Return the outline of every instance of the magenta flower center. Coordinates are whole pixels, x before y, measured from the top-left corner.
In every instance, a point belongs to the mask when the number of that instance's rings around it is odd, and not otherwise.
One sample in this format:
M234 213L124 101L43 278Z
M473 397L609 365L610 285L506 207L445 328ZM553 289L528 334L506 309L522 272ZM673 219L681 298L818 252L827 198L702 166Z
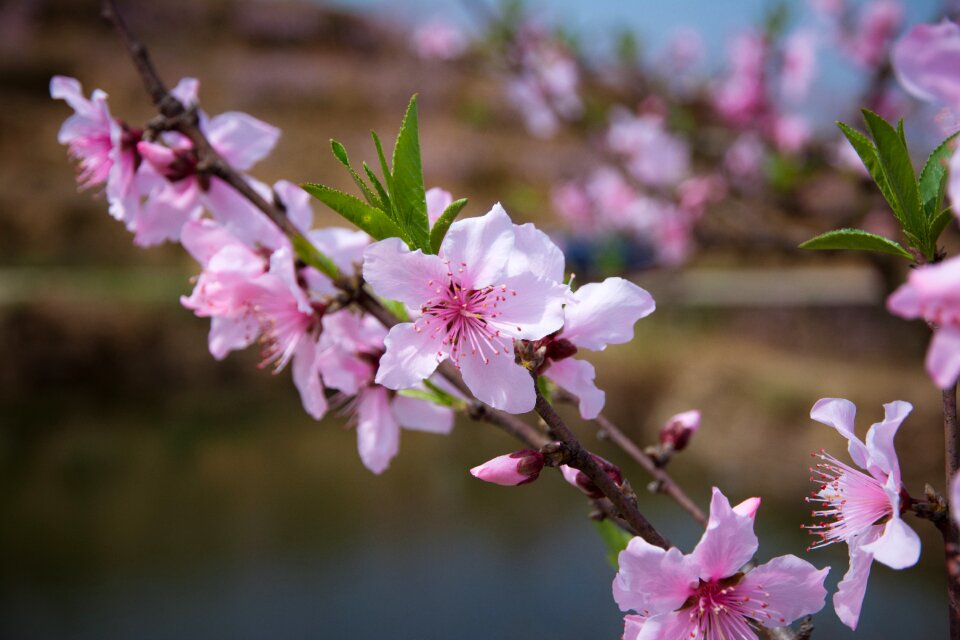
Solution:
M808 503L816 504L823 508L812 511L812 515L821 521L804 527L818 538L808 549L819 548L840 541L847 541L893 515L893 507L881 481L845 464L822 451L814 455L824 461L811 468L811 481L820 483L820 489L806 498Z
M479 289L464 289L451 268L450 263L446 261L448 271L446 281L428 280L427 285L434 293L421 307L422 316L413 325L418 333L428 331L432 337L441 338L441 348L437 354L438 360L447 354L458 367L461 356L468 355L481 358L486 365L492 356L512 354L512 343L491 322L502 315L497 305L518 294L504 285L483 287ZM464 262L457 269L458 273L464 273L468 266Z
M755 638L757 634L752 630L750 621L773 621L779 624L786 624L786 620L782 614L771 607L769 603L770 594L759 583L747 589L741 582L742 573L730 578L705 582L702 580L682 609L688 609L690 628L689 639L720 640L727 640Z

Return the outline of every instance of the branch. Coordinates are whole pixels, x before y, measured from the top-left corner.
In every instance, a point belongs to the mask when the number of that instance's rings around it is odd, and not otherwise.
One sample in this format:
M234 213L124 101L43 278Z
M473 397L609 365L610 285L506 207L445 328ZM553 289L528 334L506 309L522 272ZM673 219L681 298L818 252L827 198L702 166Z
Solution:
M940 530L944 539L945 556L948 578L948 604L951 640L960 640L960 581L955 574L955 569L960 532L953 518L947 517L942 519ZM943 416L945 447L945 467L946 485L949 489L952 480L960 468L960 428L958 428L957 399L957 386L955 382L951 387L942 391Z

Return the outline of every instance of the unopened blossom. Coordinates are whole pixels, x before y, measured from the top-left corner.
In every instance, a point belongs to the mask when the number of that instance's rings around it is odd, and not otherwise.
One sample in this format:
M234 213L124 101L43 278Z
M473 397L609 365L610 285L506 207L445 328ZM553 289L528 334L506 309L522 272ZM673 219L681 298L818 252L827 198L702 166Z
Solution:
M674 415L668 419L660 431L659 436L660 443L678 451L685 449L691 438L700 427L701 415L700 410L691 410Z
M325 386L338 389L343 397L354 396L345 405L344 409L356 425L358 450L362 464L375 474L384 472L398 452L401 428L439 434L449 433L453 426L453 409L426 400L402 395L373 383L378 362L384 352L385 328L371 316L342 311L325 315L322 320L322 333L318 346L321 356L318 360L318 370Z
M848 545L850 560L849 570L839 584L833 601L836 612L841 621L852 629L857 627L871 565L874 560L894 569L903 569L914 565L920 557L920 538L900 517L909 499L902 485L899 465L893 442L897 429L913 408L908 402L896 401L884 405L884 419L870 427L864 443L854 433L855 405L848 400L836 398L825 398L818 401L811 410L811 418L836 429L848 442L848 452L856 467L848 465L824 451L814 455L821 460L812 470L812 479L820 488L806 500L815 505L814 516L820 522L806 527L817 539L811 550L842 541Z
M758 540L752 529L760 498L753 498L733 507L720 491L714 488L707 528L693 552L687 556L675 547L665 551L635 536L619 556L619 570L613 582L614 599L623 611L635 611L638 615L626 615L624 637L639 640L757 640L757 626L769 628L782 627L802 617L819 611L824 605L826 593L823 583L829 569L818 570L809 563L792 555L780 556L746 572L741 570L757 551Z
M412 36L412 46L417 55L424 59L452 60L458 57L466 50L466 38L463 32L455 25L441 18L433 18L417 27Z
M436 256L410 250L400 238L390 238L371 245L364 253L363 273L366 280L378 295L400 301L420 313L414 321L393 326L385 340L386 352L380 360L375 382L395 390L413 387L431 375L440 362L449 359L458 367L469 390L482 402L515 414L532 410L535 400L533 381L529 371L515 362L513 339L537 340L557 330L563 323L562 305L568 300L568 288L534 273L531 267L541 259L545 246L518 243L514 225L499 203L484 216L457 221L451 225Z
M580 470L567 465L561 465L560 470L564 479L570 484L577 488L589 497L595 499L604 497L604 494L586 474ZM618 486L622 485L623 481L622 472L617 466L601 457L594 454L590 454L591 458L608 477Z
M537 479L544 466L544 455L538 451L526 449L494 458L470 470L471 475L483 481L504 486L515 486L532 482Z
M114 218L125 221L135 214L139 201L141 185L136 184L136 173L141 161L136 148L143 131L130 127L111 116L107 102L107 94L96 88L89 99L84 98L80 82L73 78L55 75L50 81L50 95L55 99L62 99L76 112L62 124L57 141L68 146L70 154L78 163L78 183L82 189L104 186L110 213Z
M917 268L910 272L907 282L900 286L887 300L887 308L891 313L908 319L921 318L936 327L926 355L926 370L935 383L942 389L950 388L960 375L960 258L952 258L942 262Z

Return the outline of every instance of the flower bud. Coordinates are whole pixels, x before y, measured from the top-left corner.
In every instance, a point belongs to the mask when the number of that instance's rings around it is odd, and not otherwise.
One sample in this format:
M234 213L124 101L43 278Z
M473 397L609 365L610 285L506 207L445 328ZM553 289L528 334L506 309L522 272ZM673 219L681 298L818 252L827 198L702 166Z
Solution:
M668 446L674 451L682 451L688 444L690 439L698 429L700 425L701 414L699 410L693 410L677 414L670 418L661 429L659 438L661 445Z
M526 449L509 454L499 456L471 469L470 473L475 477L484 481L504 486L515 486L531 482L537 479L544 465L544 455L537 451Z
M586 474L579 470L563 464L560 468L562 475L567 482L576 487L591 498L595 499L604 497L603 493ZM617 466L602 458L596 455L590 454L594 461L608 476L618 486L622 484L623 480L621 472Z

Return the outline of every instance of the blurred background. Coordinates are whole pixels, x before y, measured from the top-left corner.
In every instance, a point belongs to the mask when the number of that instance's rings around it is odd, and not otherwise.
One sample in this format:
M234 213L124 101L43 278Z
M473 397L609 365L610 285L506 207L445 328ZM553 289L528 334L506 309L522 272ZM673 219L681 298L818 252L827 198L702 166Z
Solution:
M923 373L927 328L888 315L883 299L906 275L906 262L861 255L803 253L795 245L825 230L852 225L894 235L890 213L845 152L832 121L857 122L860 105L903 117L920 162L951 123L899 91L888 64L890 45L908 26L950 14L952 6L932 0L843 2L613 2L385 2L124 0L119 3L170 85L183 76L199 77L206 112L245 111L285 131L277 147L253 172L260 180L318 181L352 191L353 185L328 151L331 136L343 142L355 159L375 160L368 130L393 137L410 94L418 92L425 182L470 199L466 215L480 215L499 199L516 221L535 221L562 242L579 282L624 273L655 295L658 311L638 324L635 342L592 355L608 398L606 413L641 444L652 443L667 417L693 407L703 411L703 429L670 469L703 508L714 484L734 500L763 495L758 521L763 559L791 552L832 568L831 585L847 570L845 546L806 553L810 452L825 447L841 456L841 438L807 417L815 400L843 396L859 405L861 433L882 415L881 403L901 398L916 406L897 440L907 488L919 497L926 481L943 490L940 395ZM316 423L304 413L288 374L259 369L257 348L216 363L206 351L207 323L179 306L199 268L178 245L139 250L98 193L79 193L57 130L71 111L47 95L50 76L64 74L109 94L112 113L134 125L153 115L134 69L92 0L3 0L0 11L0 637L16 639L207 638L617 638L623 626L609 589L613 574L582 498L553 474L512 491L478 482L466 469L517 446L495 429L463 420L449 437L404 432L400 454L381 477L370 475L356 456L355 434L340 416ZM874 567L858 634L865 638L937 637L946 634L945 578L938 535L928 523L913 521L926 544L919 566L903 572ZM641 494L641 508L668 537L689 550L702 531L663 496ZM567 410L587 446L620 464L636 488L648 482L641 471ZM827 606L816 618L816 638L854 638ZM334 214L317 205L317 225L338 224ZM943 236L949 250L958 246L953 227Z

